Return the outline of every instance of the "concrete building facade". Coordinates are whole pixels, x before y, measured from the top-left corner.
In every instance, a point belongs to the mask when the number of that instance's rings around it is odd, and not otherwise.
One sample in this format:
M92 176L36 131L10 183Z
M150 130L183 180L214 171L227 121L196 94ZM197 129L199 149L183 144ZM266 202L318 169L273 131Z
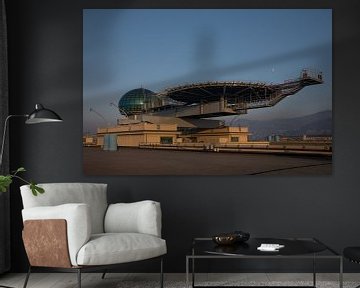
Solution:
M103 147L105 135L116 135L116 142L118 147L138 147L145 144L181 145L181 143L195 143L218 144L234 144L247 143L249 133L247 127L223 127L208 129L204 129L191 133L182 133L177 124L157 124L146 122L140 122L134 123L121 124L114 127L98 128L96 139L97 146Z
M159 144L172 144L177 142L178 136L181 133L177 131L177 124L156 124L145 122L141 122L139 123L118 125L114 127L103 128L99 128L97 134L97 145L104 147L104 136L108 134L112 135L116 135L117 146L128 147L138 147L142 144L150 144L154 143Z
M194 141L193 142L201 143L220 144L232 144L247 143L249 134L247 127L232 127L226 126L217 128L201 130L196 133L191 135L191 137Z

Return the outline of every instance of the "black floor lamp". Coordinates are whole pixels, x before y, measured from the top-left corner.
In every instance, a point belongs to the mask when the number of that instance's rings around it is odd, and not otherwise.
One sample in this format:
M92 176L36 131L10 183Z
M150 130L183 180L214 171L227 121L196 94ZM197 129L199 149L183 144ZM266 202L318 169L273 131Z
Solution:
M6 138L7 126L8 122L11 118L18 117L22 117L27 118L25 122L27 124L36 124L50 122L62 122L63 120L58 114L51 110L43 107L44 106L40 104L36 104L35 106L35 110L29 114L10 115L5 119L3 135L2 139L2 143L0 155L0 167L2 166L2 162L5 143Z
M27 124L34 124L50 122L62 122L63 120L58 114L51 110L43 107L44 106L40 104L36 104L35 106L35 110L29 114L17 115L10 115L6 117L4 125L4 129L2 137L2 143L0 153L0 169L2 166L3 156L6 139L8 122L11 118L20 117L27 118L25 122ZM0 287L8 288L12 288L13 287L5 286L0 284Z

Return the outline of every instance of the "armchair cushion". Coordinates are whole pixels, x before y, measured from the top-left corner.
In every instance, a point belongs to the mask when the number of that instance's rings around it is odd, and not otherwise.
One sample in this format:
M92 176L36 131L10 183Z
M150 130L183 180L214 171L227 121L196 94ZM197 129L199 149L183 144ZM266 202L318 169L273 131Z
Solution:
M32 195L29 185L20 186L24 209L35 207L46 206L53 206L70 203L83 203L88 204L90 212L92 227L92 233L104 233L104 227L103 223L106 210L108 205L107 202L107 196L106 192L107 188L107 184L89 183L47 183L38 185L45 189L45 193L36 197Z
M69 252L70 256L71 264L75 266L77 265L76 256L80 248L90 239L91 231L91 222L89 209L88 205L84 204L63 204L65 205L51 206L35 207L22 210L23 221L29 220L50 219L65 219L67 224L67 235Z
M89 241L82 247L78 253L77 260L77 265L104 265L122 263L143 260L159 256L166 254L166 241L155 236L137 233L106 233L102 234L96 234L92 235Z
M150 200L140 201L141 202L112 204L109 206L105 216L104 228L106 233L120 233L124 232L129 233L139 233L148 234L161 237L161 212L160 203Z

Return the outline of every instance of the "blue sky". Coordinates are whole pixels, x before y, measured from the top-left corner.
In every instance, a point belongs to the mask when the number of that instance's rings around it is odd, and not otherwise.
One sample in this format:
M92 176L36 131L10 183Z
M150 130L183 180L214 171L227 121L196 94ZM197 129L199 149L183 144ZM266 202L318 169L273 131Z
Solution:
M94 132L96 127L115 123L119 113L110 103L117 104L122 95L132 89L142 87L158 92L168 87L188 83L217 80L257 81L271 83L281 83L285 80L298 77L302 68L309 68L323 71L325 84L307 87L295 95L288 97L274 107L252 110L246 115L240 116L249 119L269 119L301 116L332 109L332 11L328 9L263 9L100 9L84 9L83 14L83 104L84 132ZM98 113L90 112L90 107Z

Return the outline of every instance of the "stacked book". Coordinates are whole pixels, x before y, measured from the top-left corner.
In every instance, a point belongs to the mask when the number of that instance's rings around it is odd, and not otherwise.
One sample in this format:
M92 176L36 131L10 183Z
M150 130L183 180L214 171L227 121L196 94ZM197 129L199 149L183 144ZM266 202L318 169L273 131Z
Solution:
M263 243L258 247L256 248L261 251L272 252L278 252L279 250L280 249L284 247L284 245L276 244L271 244Z

